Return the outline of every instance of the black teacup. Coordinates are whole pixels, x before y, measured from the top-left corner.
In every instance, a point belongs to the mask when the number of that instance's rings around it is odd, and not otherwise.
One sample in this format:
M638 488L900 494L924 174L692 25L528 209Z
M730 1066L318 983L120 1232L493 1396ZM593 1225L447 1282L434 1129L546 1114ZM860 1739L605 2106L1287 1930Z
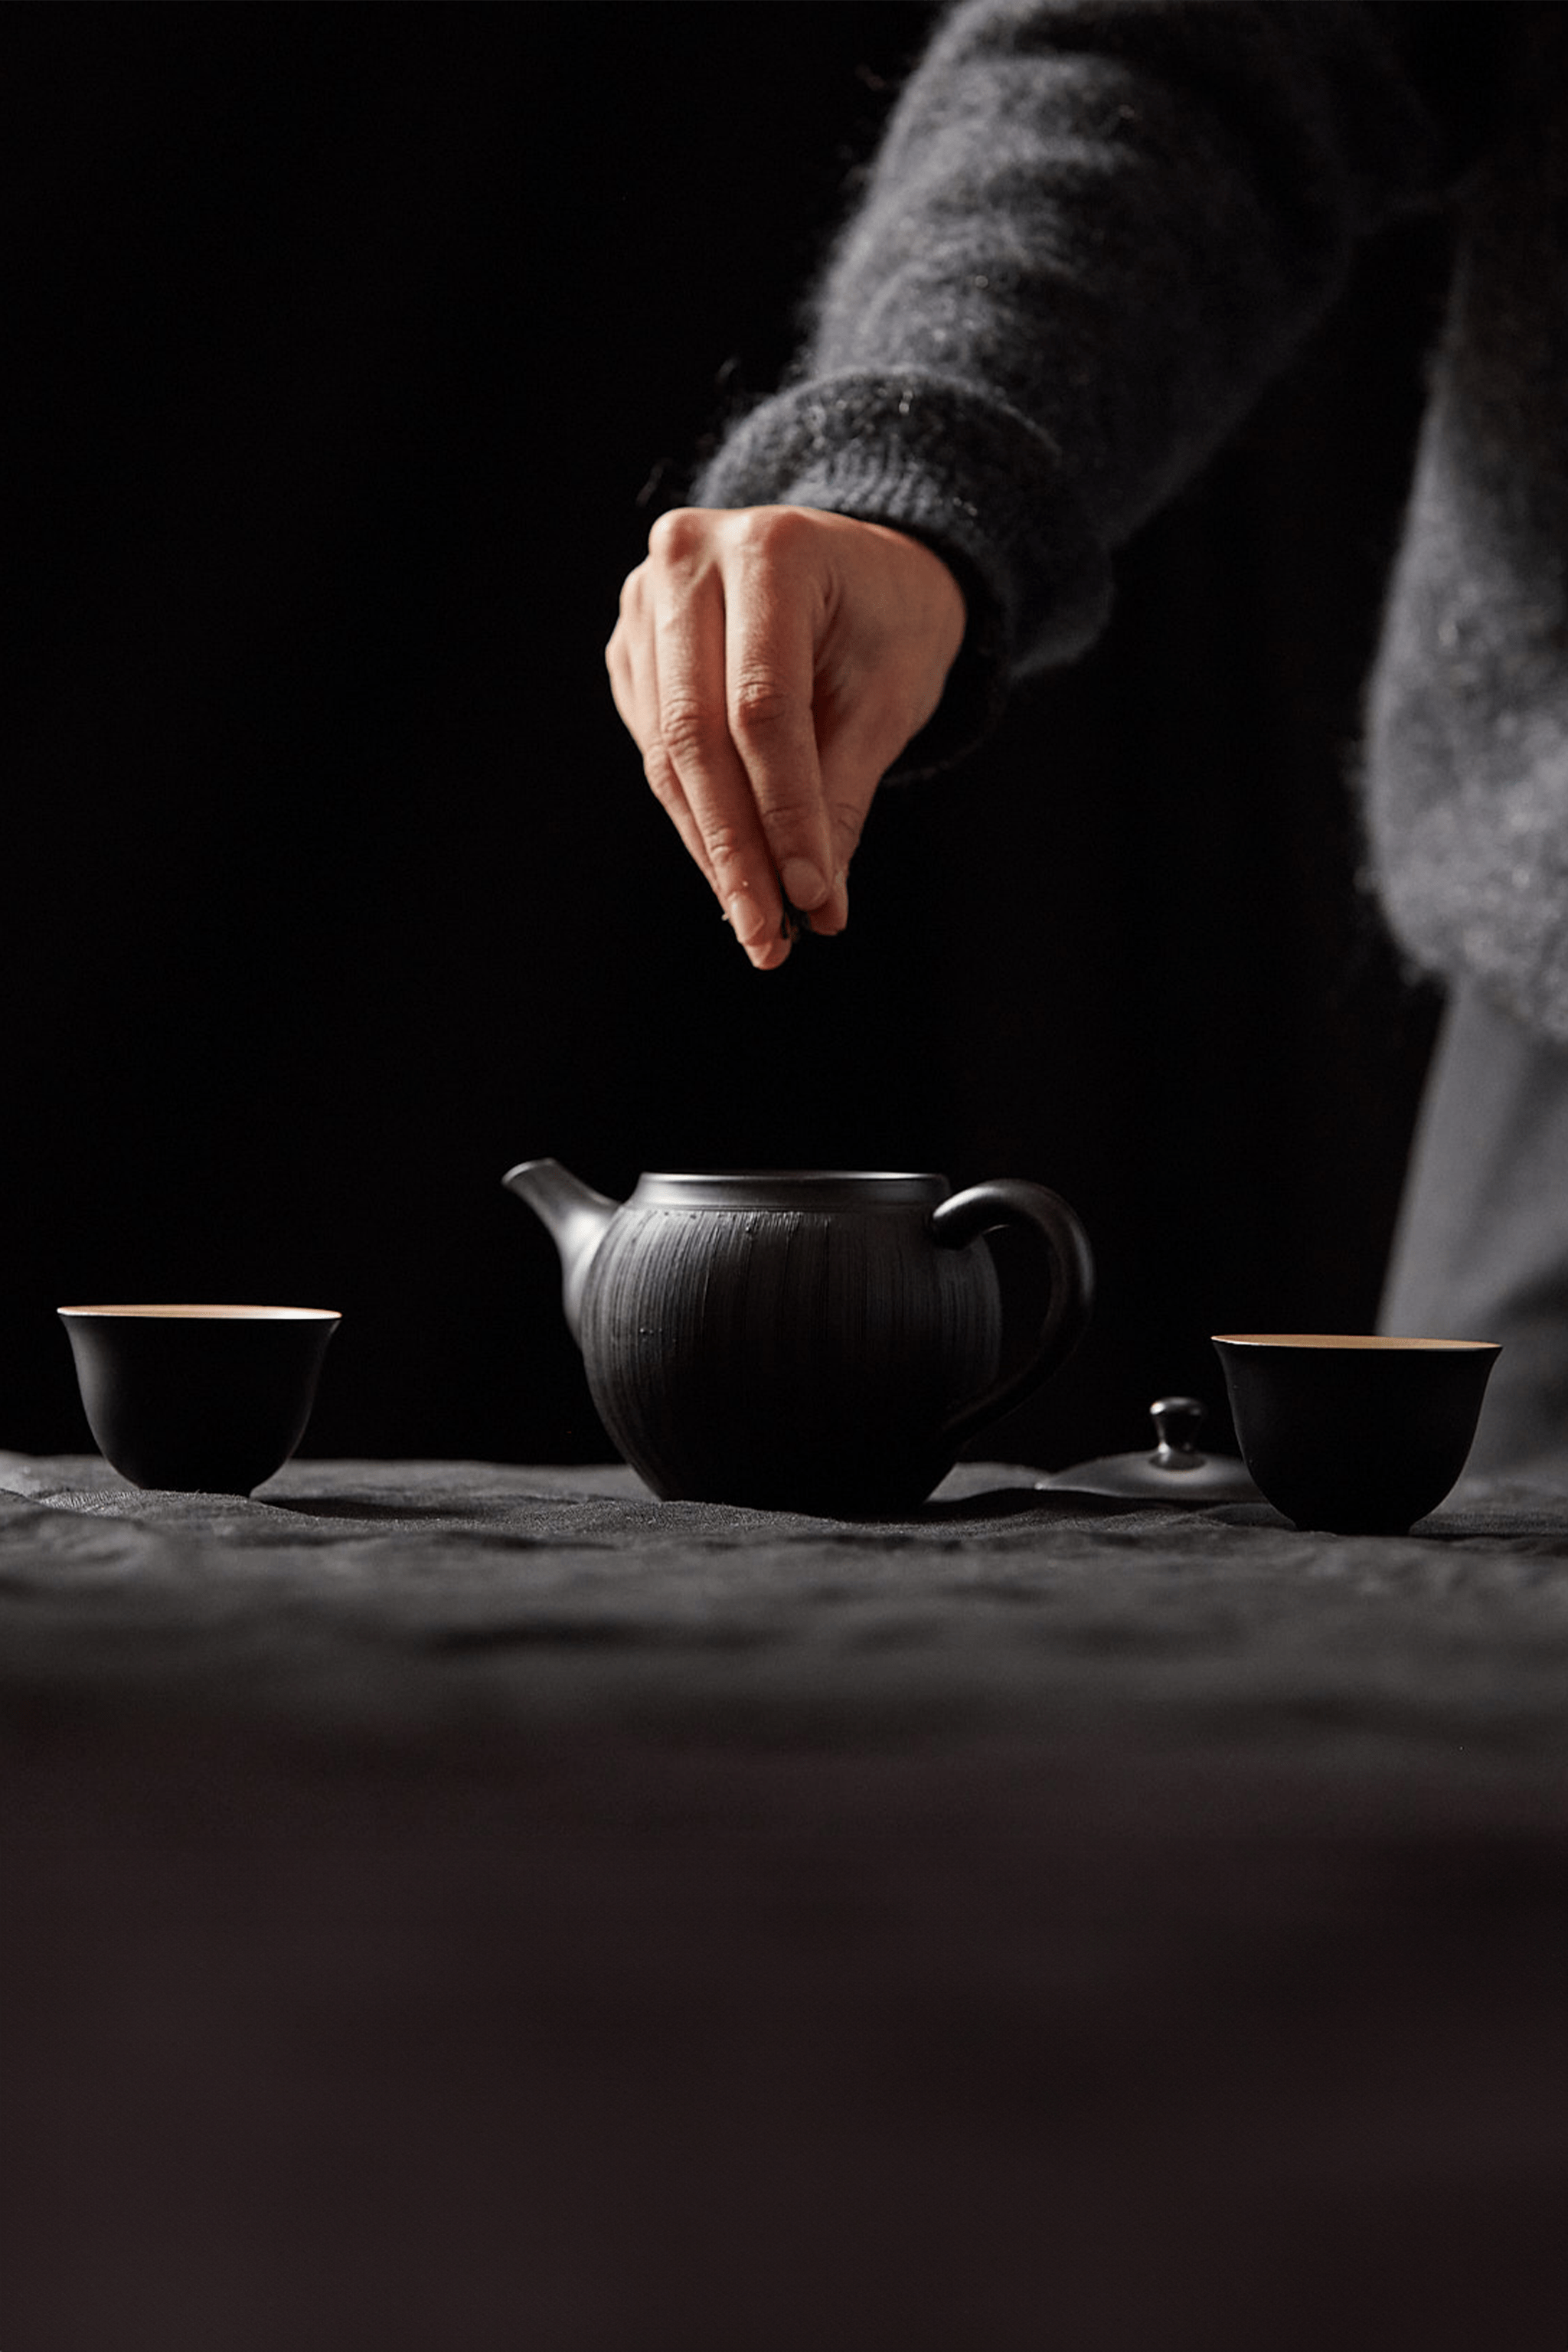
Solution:
M111 1467L142 1488L247 1494L283 1467L301 1439L310 1417L326 1346L341 1318L335 1311L290 1307L179 1305L65 1307L59 1310L71 1343L84 1406L92 1435Z
M1487 1381L1500 1348L1492 1343L1418 1338L1304 1334L1231 1334L1213 1339L1223 1367L1241 1453L1253 1479L1267 1499L1300 1528L1344 1533L1404 1533L1443 1501L1461 1474L1474 1437Z

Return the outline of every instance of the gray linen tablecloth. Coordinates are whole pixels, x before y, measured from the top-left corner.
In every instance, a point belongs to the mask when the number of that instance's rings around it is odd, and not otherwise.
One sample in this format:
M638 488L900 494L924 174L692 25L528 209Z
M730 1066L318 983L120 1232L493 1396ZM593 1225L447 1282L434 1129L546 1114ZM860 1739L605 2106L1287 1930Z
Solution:
M910 1521L864 1525L653 1501L627 1470L299 1461L251 1500L138 1494L91 1460L0 1456L0 1992L8 2133L0 2352L342 2352L359 2346L455 2352L775 2352L949 2347L959 2352L1561 2347L1568 2318L1568 1496L1477 1487L1402 1540L1300 1536L1261 1506L1181 1513L1036 1492L1027 1470L968 1465Z

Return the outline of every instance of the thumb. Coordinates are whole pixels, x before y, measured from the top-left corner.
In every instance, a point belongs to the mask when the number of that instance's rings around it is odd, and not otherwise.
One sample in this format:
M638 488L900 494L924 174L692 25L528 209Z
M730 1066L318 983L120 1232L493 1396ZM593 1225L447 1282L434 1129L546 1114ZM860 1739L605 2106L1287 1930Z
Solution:
M884 758L868 744L851 746L841 742L822 756L823 800L828 822L833 861L833 887L827 899L812 915L812 929L820 933L837 933L847 923L847 877L882 774L897 751Z

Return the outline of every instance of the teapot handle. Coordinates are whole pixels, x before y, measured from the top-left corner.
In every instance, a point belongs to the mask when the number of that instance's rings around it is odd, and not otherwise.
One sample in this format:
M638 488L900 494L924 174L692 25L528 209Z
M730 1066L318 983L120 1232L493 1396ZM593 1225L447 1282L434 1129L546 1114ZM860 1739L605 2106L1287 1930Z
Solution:
M1068 1356L1088 1326L1093 1303L1094 1272L1089 1241L1075 1213L1058 1195L1040 1185L1022 1180L1003 1179L979 1183L948 1198L933 1211L931 1222L933 1241L943 1248L961 1248L1001 1226L1022 1226L1033 1232L1044 1246L1050 1272L1049 1297L1034 1348L1024 1365L999 1379L979 1399L951 1414L942 1433L944 1443L958 1445L1033 1392Z

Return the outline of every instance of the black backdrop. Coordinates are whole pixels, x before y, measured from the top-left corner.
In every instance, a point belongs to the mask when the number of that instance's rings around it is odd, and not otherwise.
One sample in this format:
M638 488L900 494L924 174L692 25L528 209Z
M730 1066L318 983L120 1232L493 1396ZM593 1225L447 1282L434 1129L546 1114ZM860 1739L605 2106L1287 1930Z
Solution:
M0 1265L0 1444L47 1451L87 1443L55 1306L89 1297L249 1297L344 1308L308 1450L580 1460L606 1452L559 1315L551 1244L497 1182L512 1160L550 1151L613 1192L653 1165L855 1164L1040 1176L1073 1199L1098 1245L1103 1306L1074 1370L981 1447L1052 1464L1141 1439L1149 1397L1179 1385L1217 1399L1210 1329L1363 1327L1373 1309L1433 1007L1405 990L1356 894L1347 772L1445 257L1439 229L1418 223L1371 251L1339 311L1217 465L1123 558L1114 627L1088 663L1022 697L995 741L948 781L882 797L856 872L854 927L766 977L747 970L650 800L607 698L601 658L620 580L726 407L768 387L790 349L790 314L931 12L904 5L529 5L10 7L0 18L0 178L6 209L4 381L5 1247Z

